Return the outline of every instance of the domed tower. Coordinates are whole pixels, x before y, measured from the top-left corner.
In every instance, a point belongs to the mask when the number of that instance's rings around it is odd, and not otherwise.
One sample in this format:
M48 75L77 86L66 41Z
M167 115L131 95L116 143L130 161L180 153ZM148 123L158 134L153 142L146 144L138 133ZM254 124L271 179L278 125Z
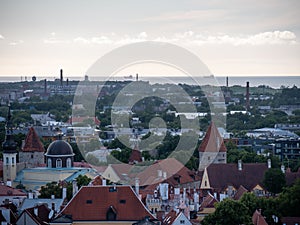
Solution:
M68 142L61 140L61 136L60 139L55 141L50 144L45 155L46 157L47 168L68 168L73 167L74 157L73 149L72 148Z
M11 114L10 105L9 106L7 119L6 126L6 135L5 140L2 145L3 149L3 181L5 182L10 181L12 182L16 177L16 163L17 152L17 145L15 141L14 142L13 129L11 118Z

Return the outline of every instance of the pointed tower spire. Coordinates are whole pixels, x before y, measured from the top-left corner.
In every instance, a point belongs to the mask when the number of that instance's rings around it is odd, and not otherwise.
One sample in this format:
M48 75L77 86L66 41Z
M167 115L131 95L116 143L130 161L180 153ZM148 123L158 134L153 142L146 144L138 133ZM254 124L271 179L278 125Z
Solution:
M13 131L13 127L11 119L11 115L10 104L7 106L9 107L6 125L6 135L5 140L2 145L3 149L3 181L8 183L6 184L11 185L12 185L12 183L16 177L16 169L17 149L17 145L15 141L14 140Z
M17 145L15 141L14 142L13 129L13 125L11 119L11 108L9 103L8 108L8 112L6 124L6 135L5 140L2 145L3 149L3 153L17 153Z
M203 139L199 147L199 170L202 171L212 163L216 164L219 163L226 163L227 161L227 150L222 137L219 132L214 122L211 122L210 126L208 128L204 138Z

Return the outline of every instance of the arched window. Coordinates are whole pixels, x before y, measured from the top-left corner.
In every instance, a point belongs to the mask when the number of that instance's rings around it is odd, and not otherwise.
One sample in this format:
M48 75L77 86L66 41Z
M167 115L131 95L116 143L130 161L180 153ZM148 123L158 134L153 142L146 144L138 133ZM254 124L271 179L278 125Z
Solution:
M56 162L56 168L62 168L62 160L61 159L57 159Z
M73 167L72 166L72 162L70 158L67 158L66 163L67 168Z
M52 166L52 161L49 157L48 160L47 164L49 165L47 165L48 167L49 168L53 167Z

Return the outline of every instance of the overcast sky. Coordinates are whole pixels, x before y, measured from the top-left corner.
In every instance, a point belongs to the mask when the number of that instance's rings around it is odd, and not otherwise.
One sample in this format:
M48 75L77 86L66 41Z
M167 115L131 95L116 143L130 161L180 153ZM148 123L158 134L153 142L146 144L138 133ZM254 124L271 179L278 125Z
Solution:
M100 57L115 48L130 43L150 40L165 41L184 47L197 55L208 67L214 75L300 75L300 0L265 0L261 1L239 0L211 0L203 1L199 0L179 1L174 0L156 1L143 0L121 1L111 0L107 1L95 0L53 0L49 1L31 0L22 1L8 0L0 0L0 76L10 75L23 76L58 76L61 67L68 76L83 76L91 65Z

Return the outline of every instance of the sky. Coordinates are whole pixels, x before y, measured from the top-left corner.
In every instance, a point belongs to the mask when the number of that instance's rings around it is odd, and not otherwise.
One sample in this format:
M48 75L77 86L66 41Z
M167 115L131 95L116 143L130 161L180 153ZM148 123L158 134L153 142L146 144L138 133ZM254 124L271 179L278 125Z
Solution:
M65 76L84 76L92 64L103 55L118 47L132 43L146 41L162 41L178 45L190 51L198 56L214 75L224 75L228 76L241 75L247 76L254 75L300 75L300 0L266 0L262 1L238 0L211 0L207 1L197 0L189 0L185 1L169 0L154 1L138 0L107 1L99 0L53 0L49 1L31 0L22 1L10 0L0 0L0 76L49 76L58 77L60 68L64 70Z

